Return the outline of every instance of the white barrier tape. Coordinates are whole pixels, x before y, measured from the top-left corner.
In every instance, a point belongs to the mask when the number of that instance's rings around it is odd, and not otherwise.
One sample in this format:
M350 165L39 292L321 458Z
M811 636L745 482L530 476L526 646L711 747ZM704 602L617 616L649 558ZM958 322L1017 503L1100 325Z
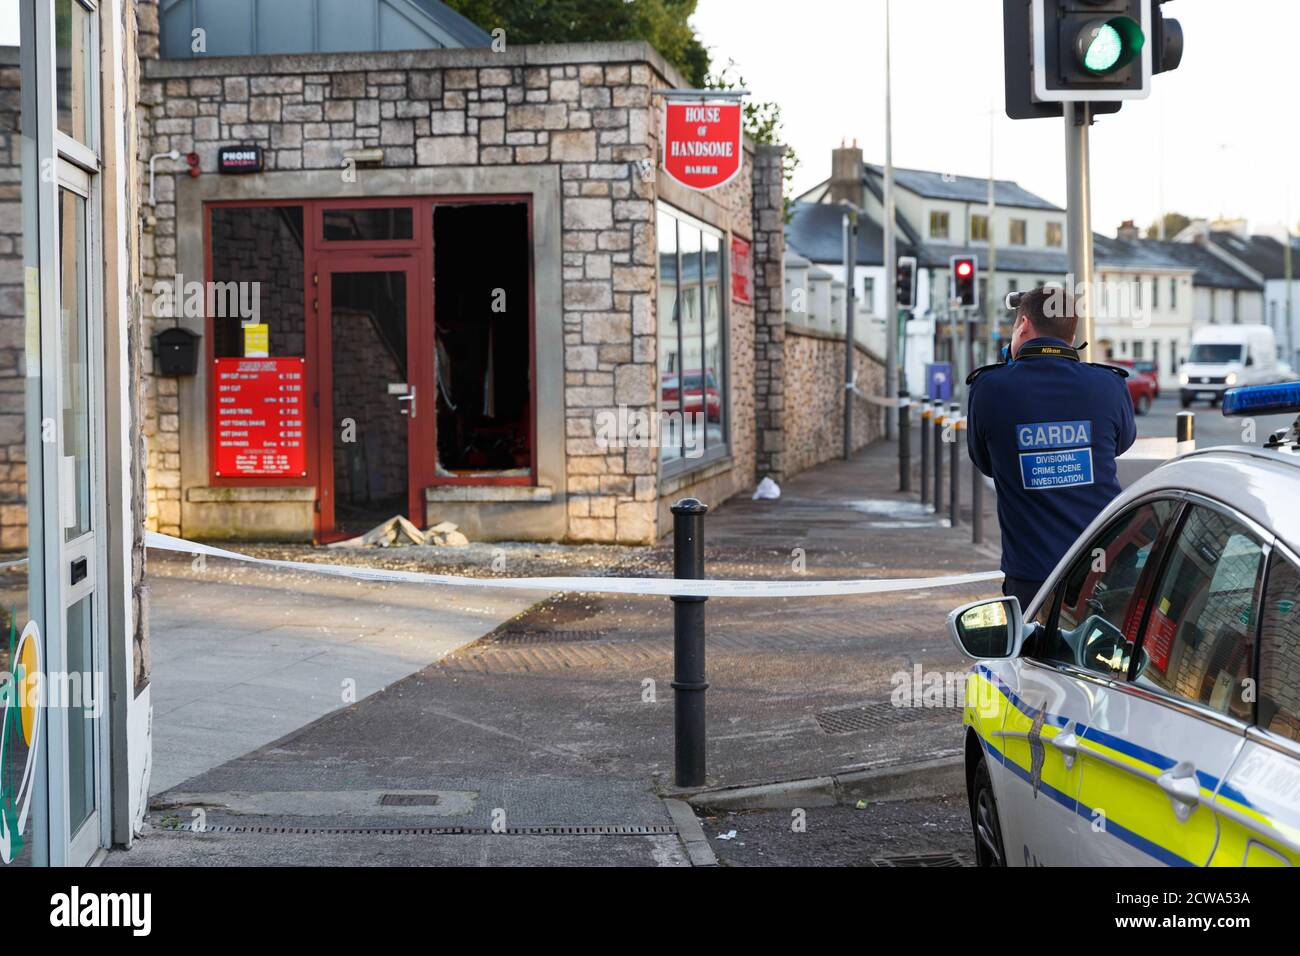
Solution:
M193 555L204 555L263 566L377 582L559 592L734 598L753 597L818 597L881 593L956 586L998 580L1004 577L1000 571L925 578L874 579L804 581L760 580L713 580L693 581L659 578L575 577L484 578L259 558L146 530L145 543L148 548Z

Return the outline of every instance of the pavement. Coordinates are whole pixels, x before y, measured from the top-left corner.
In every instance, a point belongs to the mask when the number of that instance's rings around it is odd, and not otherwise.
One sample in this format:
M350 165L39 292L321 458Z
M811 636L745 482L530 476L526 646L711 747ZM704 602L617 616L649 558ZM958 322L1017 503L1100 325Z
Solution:
M398 585L389 591L227 568L212 558L201 573L151 562L157 739L159 773L146 830L130 851L110 854L107 864L365 864L690 865L666 798L680 796L673 786L672 611L667 599L580 594L518 595L519 605ZM792 780L955 757L961 746L959 701L954 693L937 706L896 706L895 694L935 672L958 689L966 667L945 636L945 616L953 606L997 593L987 585L821 599L712 599L708 604L708 786L726 787ZM896 446L878 442L847 462L832 462L791 479L779 501L731 500L706 518L707 574L717 578L919 577L997 569L993 492L986 493L985 545L970 543L969 464L963 459L965 512L957 529L897 490ZM945 793L912 800L809 809L814 824L789 841L789 810L745 815L761 825L742 849L706 830L721 863L856 863L957 852L964 824L962 795ZM603 574L670 574L670 544L646 550L518 546L510 574L569 574L578 565ZM191 764L182 752L197 727L181 723L191 707L204 714L200 730L239 727L222 752L209 742ZM311 558L441 568L442 554L327 554L317 550ZM286 662L280 679L240 674L240 654ZM236 694L214 689L207 670L234 673ZM348 676L357 680L357 700L344 704L336 692ZM937 805L943 840L922 824ZM244 742L259 721L274 739ZM463 572L488 556L458 557ZM210 653L232 657L210 669ZM256 695L278 693L269 706Z

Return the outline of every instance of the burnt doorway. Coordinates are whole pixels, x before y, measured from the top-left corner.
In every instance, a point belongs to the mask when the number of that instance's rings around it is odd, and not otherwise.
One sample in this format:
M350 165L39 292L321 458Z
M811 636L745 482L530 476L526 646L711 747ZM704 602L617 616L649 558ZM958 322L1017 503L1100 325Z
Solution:
M415 281L415 259L332 262L319 270L322 300L321 356L328 380L322 382L320 420L322 529L339 537L360 533L397 514L423 523L422 495L413 474L412 451L414 433L431 410L421 406L429 397L420 387L417 357L421 346Z
M533 368L530 209L526 201L435 204L433 214L434 247L435 351L437 434L435 483L532 483L534 470Z

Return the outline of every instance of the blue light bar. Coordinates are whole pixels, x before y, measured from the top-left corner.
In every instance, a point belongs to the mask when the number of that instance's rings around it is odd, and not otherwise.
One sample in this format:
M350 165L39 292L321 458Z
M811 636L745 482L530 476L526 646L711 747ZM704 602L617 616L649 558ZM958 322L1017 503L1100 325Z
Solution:
M1224 416L1238 416L1272 414L1300 413L1300 382L1239 387L1226 390L1222 400L1222 412Z

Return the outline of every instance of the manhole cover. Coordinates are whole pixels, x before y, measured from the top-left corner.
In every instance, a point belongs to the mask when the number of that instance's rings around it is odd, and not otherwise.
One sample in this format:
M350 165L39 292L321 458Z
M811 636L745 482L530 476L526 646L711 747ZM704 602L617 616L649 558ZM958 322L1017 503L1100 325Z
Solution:
M395 806L408 807L437 806L439 802L439 795L435 793L385 793L380 797L379 805L391 807Z
M605 636L605 631L593 629L578 630L509 630L502 632L495 637L494 643L510 645L522 645L560 643L579 643L599 640Z
M949 712L944 709L896 706L890 702L880 702L858 707L846 708L816 713L814 717L822 730L828 734L844 734L865 731L915 721L928 717L949 716Z
M912 868L916 867L929 868L942 868L963 867L968 864L958 855L950 853L930 853L892 856L873 858L872 862L874 866L888 868Z

